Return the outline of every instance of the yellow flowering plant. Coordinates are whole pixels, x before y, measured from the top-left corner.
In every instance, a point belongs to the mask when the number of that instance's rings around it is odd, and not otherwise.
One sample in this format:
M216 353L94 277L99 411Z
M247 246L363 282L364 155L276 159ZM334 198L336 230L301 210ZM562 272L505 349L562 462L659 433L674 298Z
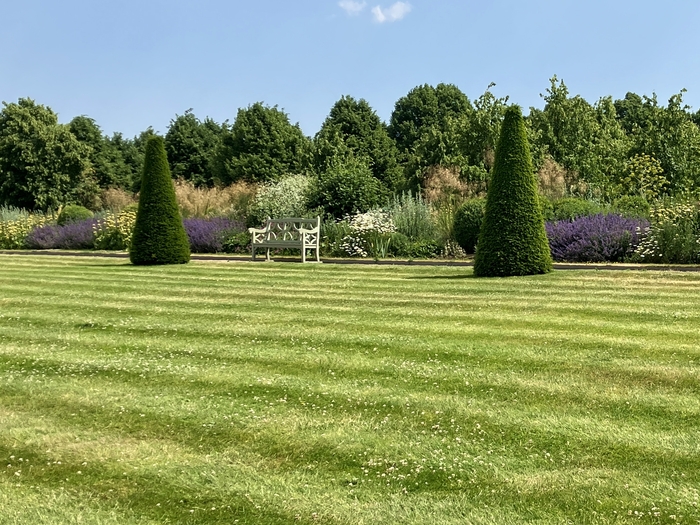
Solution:
M123 211L118 213L111 213L98 221L94 226L95 238L95 248L99 250L129 250L132 236L136 219L136 211Z

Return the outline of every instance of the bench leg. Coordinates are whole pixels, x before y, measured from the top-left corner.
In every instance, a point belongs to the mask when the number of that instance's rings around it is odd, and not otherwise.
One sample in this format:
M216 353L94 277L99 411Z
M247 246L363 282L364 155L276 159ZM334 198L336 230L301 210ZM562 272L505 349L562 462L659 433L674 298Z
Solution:
M302 263L305 263L306 261L306 249L303 247L302 246L301 253L301 257Z
M266 251L266 261L269 262L270 260L270 248L267 248Z
M315 250L316 252L316 262L318 262L320 263L319 249L317 246Z
M252 260L255 261L256 259L255 247L256 246L252 245Z

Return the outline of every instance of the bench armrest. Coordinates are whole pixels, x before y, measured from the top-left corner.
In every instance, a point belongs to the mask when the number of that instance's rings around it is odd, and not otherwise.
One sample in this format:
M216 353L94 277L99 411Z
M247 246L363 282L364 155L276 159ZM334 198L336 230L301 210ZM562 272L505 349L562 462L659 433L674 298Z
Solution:
M299 227L298 232L302 234L306 234L319 233L319 227L315 227L310 229L304 228L300 228Z
M266 233L268 230L265 228L261 229L257 228L251 228L253 227L249 228L248 227L248 232L252 234L259 233Z

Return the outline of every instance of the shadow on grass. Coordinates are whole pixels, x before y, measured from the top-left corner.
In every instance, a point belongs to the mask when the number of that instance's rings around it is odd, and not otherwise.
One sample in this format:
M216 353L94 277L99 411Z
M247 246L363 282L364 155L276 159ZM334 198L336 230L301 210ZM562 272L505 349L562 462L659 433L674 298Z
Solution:
M421 276L414 276L408 277L405 279L414 280L454 280L469 279L476 278L473 273L468 274L450 275Z

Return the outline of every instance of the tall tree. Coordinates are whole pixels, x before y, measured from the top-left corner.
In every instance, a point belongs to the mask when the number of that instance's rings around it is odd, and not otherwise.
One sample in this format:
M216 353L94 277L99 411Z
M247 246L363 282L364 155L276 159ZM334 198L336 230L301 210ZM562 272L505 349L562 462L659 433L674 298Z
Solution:
M69 124L69 129L78 140L90 148L90 158L92 174L101 188L115 187L125 189L132 187L133 173L126 164L121 151L113 143L110 139L103 135L102 131L93 119L83 115L74 118Z
M568 87L555 76L550 80L551 84L544 97L545 105L543 110L531 108L529 120L538 139L555 161L575 173L589 185L591 193L599 197L610 197L611 182L616 174L622 172L628 153L630 144L623 129L617 119L615 108L610 97L603 98L595 105L590 104L580 96L569 97Z
M700 189L700 129L694 121L688 106L683 103L684 90L670 98L666 107L660 105L655 94L651 97L637 95L629 92L624 99L615 101L620 121L631 139L630 157L637 155L648 155L658 160L668 183L668 192L675 195L697 193Z
M334 162L330 156L342 151L344 156L348 153L359 159L365 159L373 175L386 187L393 190L400 189L403 185L403 173L397 162L398 152L394 143L387 133L387 128L365 99L356 100L349 96L343 96L334 105L315 138L315 168L320 172Z
M495 155L495 163L488 191L484 217L476 250L474 270L475 275L489 277L539 274L549 272L553 265L544 225L544 221L538 197L537 187L526 130L520 107L512 106L507 109Z
M190 108L182 115L178 115L171 121L168 131L165 136L165 146L173 177L182 178L191 182L196 186L213 186L215 181L213 170L213 158L220 143L225 128L208 117L203 122L196 118Z
M4 108L0 112L0 203L30 209L44 210L72 202L89 205L97 190L97 186L90 176L89 148L76 139L67 126L58 123L57 115L48 107L37 104L32 99L21 99L16 103L3 103Z
M439 129L450 119L457 119L471 112L473 108L467 96L454 85L441 83L434 87L427 84L415 87L408 94L397 101L391 116L388 131L389 135L394 139L399 150L404 155L412 151L418 140L430 130Z
M300 174L308 168L308 160L311 144L310 139L304 135L298 124L292 126L286 113L276 107L268 107L259 102L239 111L235 121L229 130L224 131L213 161L215 175L222 183L227 184L240 180L252 182L274 181L286 174Z

